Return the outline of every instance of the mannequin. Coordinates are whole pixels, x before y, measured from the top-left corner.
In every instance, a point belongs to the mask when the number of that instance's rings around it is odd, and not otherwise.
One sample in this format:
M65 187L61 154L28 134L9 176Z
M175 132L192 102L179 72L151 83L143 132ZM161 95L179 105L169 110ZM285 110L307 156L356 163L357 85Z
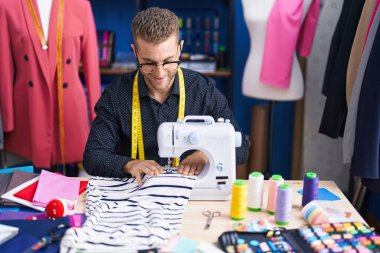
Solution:
M250 52L246 64L243 77L242 91L245 96L262 99L277 101L286 101L297 100L302 98L304 91L302 73L296 56L295 55L291 69L291 75L289 87L285 88L277 88L263 83L260 79L260 75L264 54L268 18L274 5L277 0L267 0L263 1L259 0L242 0L244 15L250 35L251 45ZM303 22L313 0L304 0L303 5L302 22Z
M51 11L53 0L37 0L37 3L41 19L42 26L45 37L45 40L48 40L49 30L49 23L50 19Z
M85 0L0 0L0 84L0 106L5 142L5 150L32 161L34 166L44 168L49 168L54 165L77 162L83 160L83 152L89 131L88 108L90 108L91 119L95 118L94 107L100 95L100 78L96 30L91 8L90 2ZM79 76L79 64L82 60L86 87L89 95L87 100L84 88ZM64 136L60 133L64 128Z

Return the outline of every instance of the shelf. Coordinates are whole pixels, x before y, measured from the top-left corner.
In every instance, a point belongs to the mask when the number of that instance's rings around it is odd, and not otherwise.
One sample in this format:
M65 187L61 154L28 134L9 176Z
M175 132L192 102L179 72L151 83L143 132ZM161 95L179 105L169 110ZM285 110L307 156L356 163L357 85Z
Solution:
M100 71L101 75L119 75L128 73L134 71L133 69L121 69L105 68L100 68Z
M104 68L100 68L100 71L101 75L119 75L128 73L133 71L135 70L129 69L120 69ZM223 77L230 77L231 75L231 71L229 70L222 70L224 71L207 72L201 73L208 76ZM83 73L82 67L80 70L80 73Z
M231 75L231 71L229 70L225 70L221 71L209 72L202 73L209 76L224 77L230 77Z

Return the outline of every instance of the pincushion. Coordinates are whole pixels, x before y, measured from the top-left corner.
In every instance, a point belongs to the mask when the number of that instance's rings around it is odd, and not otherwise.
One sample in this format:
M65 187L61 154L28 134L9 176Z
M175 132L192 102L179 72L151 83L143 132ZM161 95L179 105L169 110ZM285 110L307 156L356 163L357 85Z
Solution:
M67 204L65 201L65 200L58 198L55 199L51 199L53 200L49 201L46 207L46 215L50 218L54 218L52 219L64 217L67 215L67 209L68 211Z

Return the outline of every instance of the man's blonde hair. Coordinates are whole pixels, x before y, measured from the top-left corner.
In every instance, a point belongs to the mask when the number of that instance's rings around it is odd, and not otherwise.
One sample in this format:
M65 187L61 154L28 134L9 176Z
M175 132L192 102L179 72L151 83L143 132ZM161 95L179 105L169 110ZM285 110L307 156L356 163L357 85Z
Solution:
M145 10L139 12L134 18L132 22L132 30L134 38L135 44L138 37L148 42L159 43L164 41L174 34L179 38L179 32L178 17L172 12L170 10L156 7L152 7Z

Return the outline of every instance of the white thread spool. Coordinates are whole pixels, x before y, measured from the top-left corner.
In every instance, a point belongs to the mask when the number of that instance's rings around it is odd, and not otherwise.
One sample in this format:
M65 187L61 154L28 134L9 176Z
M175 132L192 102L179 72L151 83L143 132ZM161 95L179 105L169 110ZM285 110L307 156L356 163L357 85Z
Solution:
M276 207L277 189L279 186L280 185L284 183L284 180L281 175L273 174L269 181L268 197L267 210L269 214L274 215L275 213Z
M264 177L262 173L258 172L253 172L249 175L248 190L248 210L250 211L257 212L261 211L263 199L263 187Z

